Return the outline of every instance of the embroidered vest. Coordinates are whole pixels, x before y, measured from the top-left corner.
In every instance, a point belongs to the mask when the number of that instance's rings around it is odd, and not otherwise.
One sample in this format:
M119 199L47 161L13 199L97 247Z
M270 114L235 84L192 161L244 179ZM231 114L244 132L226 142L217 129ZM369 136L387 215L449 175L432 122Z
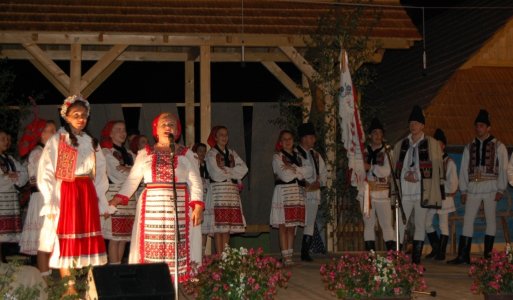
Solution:
M418 148L419 162L419 167L422 179L431 179L433 170L432 163L429 156L429 147L427 139L422 139L424 140L420 141L417 147ZM404 165L404 161L407 152L410 147L409 141L406 137L402 142L400 149L399 158L396 164L396 172L395 174L396 178L400 179L402 170Z
M386 153L385 153L384 146L376 150L372 150L371 146L367 145L364 150L364 160L371 165L384 166ZM368 182L371 191L390 190L390 182L388 177L378 177L373 173L374 180Z
M66 136L61 133L58 146L58 154L57 165L55 175L56 178L68 182L73 182L75 179L75 171L77 160L78 154L78 150L73 147L66 142Z
M469 162L468 167L469 181L478 181L495 180L498 178L499 170L499 161L497 155L497 147L499 146L499 142L492 137L492 139L488 141L484 141L483 153L480 153L479 144L482 142L475 140L470 144L468 145L469 153Z

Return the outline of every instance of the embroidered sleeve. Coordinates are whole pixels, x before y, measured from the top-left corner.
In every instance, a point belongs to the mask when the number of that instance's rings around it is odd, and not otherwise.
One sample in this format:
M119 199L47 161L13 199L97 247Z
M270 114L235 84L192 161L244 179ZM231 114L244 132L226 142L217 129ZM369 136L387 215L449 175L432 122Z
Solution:
M16 182L16 185L20 187L24 186L28 181L28 172L26 166L20 164L18 161L11 157L11 158L15 165L16 169L17 171L18 169L18 178Z
M501 142L497 148L497 154L499 162L499 173L497 185L498 187L498 192L503 193L506 191L508 182L507 175L508 160L507 149Z
M39 162L37 172L37 182L38 188L43 196L44 201L44 205L40 213L41 216L51 214L55 214L59 213L60 201L59 193L55 193L54 190L58 188L58 182L55 176L55 172L57 157L58 139L58 135L54 135L47 143L46 147L43 150Z
M297 178L296 171L290 168L294 165L285 163L284 155L283 155L279 153L274 153L273 158L272 165L274 174L276 175L278 179L284 182L289 182Z
M203 194L203 182L201 177L199 173L199 169L194 161L194 159L187 156L178 156L183 159L179 162L182 163L186 169L187 175L187 182L189 186L190 192L190 199L191 199L190 203L193 209L196 204L198 204L204 207Z
M148 151L142 151L141 149L138 153L134 163L127 178L123 184L117 195L122 195L130 198L135 191L138 187L144 175L145 168L150 168L150 164L146 164L147 159L152 158L148 155Z
M244 161L240 158L236 152L230 149L230 151L234 157L234 160L235 164L233 168L228 168L231 175L230 179L234 179L241 180L247 174L248 170L248 169Z
M124 195L118 194L116 194L113 199L118 199L120 200L119 204L122 205L127 205L129 201L130 198Z
M120 161L119 160L114 154L119 152L104 148L102 151L105 157L106 163L106 169L108 177L109 180L114 183L119 184L123 183L126 179L128 175L128 172L123 172L118 169L120 165Z
M106 161L102 151L98 148L96 152L94 152L95 158L95 167L96 169L94 182L98 198L100 214L103 214L107 212L111 214L115 212L115 207L109 206L108 201L106 198L106 194L108 190L109 184L107 177L106 165Z

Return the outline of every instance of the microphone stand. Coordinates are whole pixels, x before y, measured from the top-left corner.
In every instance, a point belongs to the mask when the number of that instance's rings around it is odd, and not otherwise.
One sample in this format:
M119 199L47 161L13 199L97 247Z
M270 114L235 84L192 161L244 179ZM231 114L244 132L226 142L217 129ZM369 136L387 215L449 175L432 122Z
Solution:
M178 218L178 206L175 176L175 162L174 164L175 156L175 143L173 134L170 134L169 137L170 146L171 154L170 152L171 160L172 187L172 194L175 214L174 219L175 234L174 245L174 262L175 266L174 271L174 280L175 300L179 300L179 287L178 264L178 253L179 253L178 249L180 237L179 223Z
M385 151L391 170L392 179L396 193L394 205L395 213L395 222L396 244L396 251L400 251L399 230L399 209L401 213L403 224L406 223L406 216L402 204L402 200L401 191L397 182L395 175L395 170L393 166L391 157L390 155L391 147L388 143L385 146Z

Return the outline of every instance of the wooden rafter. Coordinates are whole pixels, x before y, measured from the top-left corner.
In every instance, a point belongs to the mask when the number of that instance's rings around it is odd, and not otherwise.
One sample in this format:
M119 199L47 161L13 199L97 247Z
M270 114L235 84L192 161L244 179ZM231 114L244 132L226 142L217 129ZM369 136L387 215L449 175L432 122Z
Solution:
M46 72L42 72L49 80L51 82L58 82L58 85L64 87L66 90L65 96L69 95L68 94L70 83L70 79L68 75L53 61L52 61L38 45L34 43L26 43L22 45L32 56L38 63L39 67L44 68Z
M293 47L286 47L282 46L278 48L280 48L283 52L300 71L306 76L308 80L313 81L318 78L318 73L302 55ZM321 89L326 92L328 90L324 87L320 86Z
M50 71L37 60L33 58L28 60L30 61L29 62L33 64L36 68L38 70L42 73L62 95L66 97L68 96L68 88L63 85L57 78L50 73Z
M80 81L80 90L86 89L96 77L100 75L109 65L113 63L116 59L129 45L115 45L99 60L94 64L82 77Z
M115 60L99 74L83 89L81 93L86 97L89 97L106 79L110 77L110 75L124 62L122 61Z
M291 92L296 98L302 98L303 96L303 90L297 86L299 85L291 79L275 62L269 61L263 61L262 64L268 70Z
M201 140L206 143L212 125L211 122L211 51L211 46L205 45L200 47L200 99L201 117L200 121L201 135Z

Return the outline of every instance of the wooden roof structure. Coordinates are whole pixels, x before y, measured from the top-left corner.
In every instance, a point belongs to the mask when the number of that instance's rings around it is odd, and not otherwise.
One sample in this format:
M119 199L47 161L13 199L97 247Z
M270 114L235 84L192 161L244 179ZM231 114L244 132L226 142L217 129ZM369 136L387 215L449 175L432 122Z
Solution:
M458 3L474 9L447 9L425 22L425 43L427 58L427 70L422 68L423 43L418 42L409 51L395 50L387 51L382 61L376 68L379 76L372 89L367 94L371 103L380 102L375 105L382 105L379 116L385 127L386 135L390 142L394 142L408 134L408 117L413 106L417 104L424 108L426 116L426 133L432 134L437 127L441 127L448 135L449 144L456 146L466 144L473 136L473 121L480 107L489 110L494 123L492 132L505 140L511 141L507 145L513 145L512 132L499 132L499 128L506 128L506 124L502 125L501 113L492 111L497 107L507 109L512 101L505 98L504 85L508 82L506 69L513 66L511 62L512 52L509 23L513 15L513 0L469 0ZM479 68L471 71L472 67L487 67L488 69ZM483 70L484 74L477 74L478 70ZM480 76L481 82L474 81ZM492 69L498 73L491 75ZM477 105L477 98L482 103Z
M185 94L187 124L193 127L194 83L194 62L200 62L200 105L202 110L201 131L205 140L210 128L210 62L249 61L260 62L295 96L304 97L302 83L294 82L275 62L293 62L306 78L315 77L315 70L302 56L308 35L316 30L319 18L337 5L342 9L353 10L352 6L333 1L237 0L87 0L80 1L61 0L0 0L0 57L29 60L63 95L78 93L88 96L125 61L179 61L185 63ZM421 36L398 0L376 0L374 4L382 5L378 22L370 34L374 54L368 61L380 62L385 49L407 49ZM376 20L375 11L369 9L362 19L362 28ZM56 64L56 60L70 61L70 73L66 73ZM83 60L98 61L82 75L81 64ZM188 128L185 133L193 136L193 129Z
M426 117L426 131L432 133L437 128L443 128L450 145L466 145L474 136L474 121L480 109L485 109L489 112L492 129L491 133L508 146L513 146L513 138L511 118L513 114L513 19L510 19L507 24L494 34L492 38L459 69L453 75L441 89L425 111Z

